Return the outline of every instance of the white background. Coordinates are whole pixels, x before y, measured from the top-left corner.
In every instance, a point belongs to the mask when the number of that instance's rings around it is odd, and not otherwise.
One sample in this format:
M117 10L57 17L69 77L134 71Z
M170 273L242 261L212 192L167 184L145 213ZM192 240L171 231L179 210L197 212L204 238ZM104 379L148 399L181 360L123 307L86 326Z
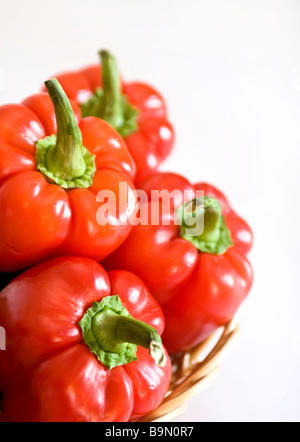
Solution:
M188 411L177 421L300 421L300 383L299 379L300 357L300 286L299 282L300 214L299 206L300 118L300 0L59 0L43 1L39 0L2 0L0 20L0 104L17 101L36 91L44 80L59 70L78 68L97 61L97 51L101 48L110 49L117 57L125 79L146 81L158 87L166 98L177 135L176 149L163 168L186 175L191 181L208 180L221 188L229 197L235 209L249 221L255 233L255 246L251 257L255 270L255 284L250 297L241 311L241 335L238 343L224 361L218 378L208 389L189 402Z

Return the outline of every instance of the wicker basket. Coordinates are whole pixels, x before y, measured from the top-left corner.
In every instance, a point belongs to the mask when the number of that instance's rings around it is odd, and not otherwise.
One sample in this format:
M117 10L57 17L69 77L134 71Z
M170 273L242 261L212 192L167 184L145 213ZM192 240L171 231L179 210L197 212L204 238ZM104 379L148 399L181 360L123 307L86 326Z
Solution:
M220 329L197 347L173 359L173 377L169 391L164 401L161 406L149 415L136 422L170 422L182 414L186 409L188 400L202 391L214 380L218 373L221 360L236 341L239 334L239 325L237 319L235 318L224 327Z

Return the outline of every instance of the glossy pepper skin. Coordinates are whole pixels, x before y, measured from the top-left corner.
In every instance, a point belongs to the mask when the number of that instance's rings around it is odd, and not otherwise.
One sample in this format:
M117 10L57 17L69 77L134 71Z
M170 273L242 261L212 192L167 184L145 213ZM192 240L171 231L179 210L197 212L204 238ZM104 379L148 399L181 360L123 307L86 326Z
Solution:
M133 209L135 188L132 182L135 178L136 166L121 136L104 121L94 117L82 119L80 109L75 102L69 103L63 91L54 79L47 83L52 97L47 93L42 92L29 97L21 104L0 106L0 272L15 272L36 264L47 258L60 255L78 255L100 260L116 249L127 237L131 229L130 223L126 223ZM97 214L103 203L95 201L99 190L106 189L114 192L118 201L120 197L120 183L127 183L128 205L116 214L116 221L104 226L100 226L97 219ZM52 151L50 169L59 175L56 182L49 178L40 167L37 146L41 145L42 149L49 144L56 144L56 150ZM50 154L48 149L45 157L47 161ZM64 165L70 172L65 174Z
M160 93L150 85L140 82L125 82L120 78L117 65L113 56L106 51L101 51L102 66L97 65L88 67L75 72L68 72L56 75L69 97L80 105L85 116L93 115L100 117L109 122L124 138L137 166L136 183L140 183L144 179L156 172L161 163L168 157L174 145L174 129L168 118L167 107L164 99ZM105 104L100 106L97 102L99 90L105 91Z
M61 257L43 263L23 273L0 293L0 324L6 329L7 350L0 353L1 387L3 391L3 412L1 419L5 422L25 421L30 422L124 422L138 418L149 413L158 407L164 398L171 380L171 364L168 356L164 350L159 337L164 327L164 319L161 309L138 277L126 271L116 271L108 273L96 262L87 258L71 257L67 258ZM153 330L164 359L160 367L154 361L146 348L138 347L134 361L108 369L90 350L83 337L82 319L93 305L116 298L120 299L123 305L134 319ZM103 322L95 325L100 329L104 327Z
M159 225L137 225L125 243L103 263L108 268L122 268L135 272L144 282L163 308L166 320L166 327L163 335L164 343L170 353L178 353L191 348L205 339L215 330L230 320L249 294L253 279L253 272L247 256L252 246L253 236L250 228L246 222L234 212L225 196L216 188L206 183L192 184L182 176L169 173L158 173L144 182L141 188L150 196L152 190L167 190L171 192L175 189L179 191L170 210L162 210L163 202L159 206ZM181 235L180 227L177 221L176 209L183 203L187 204L195 198L197 189L203 191L205 195L219 201L224 220L230 233L230 243L221 254L203 252ZM150 214L154 205L153 200L145 203Z

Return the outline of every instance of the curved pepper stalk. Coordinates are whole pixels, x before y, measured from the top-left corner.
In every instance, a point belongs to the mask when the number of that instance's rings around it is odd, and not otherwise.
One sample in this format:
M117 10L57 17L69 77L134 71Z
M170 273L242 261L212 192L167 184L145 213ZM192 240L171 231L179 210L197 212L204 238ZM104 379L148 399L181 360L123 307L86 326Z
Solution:
M139 113L137 109L130 104L126 96L122 94L120 78L118 66L116 60L112 54L106 50L101 50L99 54L101 58L102 74L102 80L103 88L96 88L91 98L86 102L80 105L83 117L93 116L104 119L106 121L119 132L122 137L126 137L138 130L138 124L137 124Z
M222 214L222 208L220 203L215 197L200 197L181 205L177 211L177 215L181 222L180 229L180 234L183 239L185 239L194 245L199 251L212 254L221 255L225 253L233 244L230 231L226 225L224 217Z
M158 333L152 326L131 317L118 296L110 296L105 298L99 303L94 303L92 307L88 310L79 323L82 330L83 340L89 348L91 352L97 356L98 360L110 370L115 367L124 365L137 360L137 345L148 349L155 363L159 367L164 367L167 362L161 339Z
M36 152L37 168L46 178L49 181L57 184L64 189L83 188L87 188L91 187L96 169L95 162L95 157L83 146L81 132L77 124L75 116L70 103L66 95L57 79L53 79L45 82L50 97L54 105L57 124L57 135L53 135L40 140L36 144Z

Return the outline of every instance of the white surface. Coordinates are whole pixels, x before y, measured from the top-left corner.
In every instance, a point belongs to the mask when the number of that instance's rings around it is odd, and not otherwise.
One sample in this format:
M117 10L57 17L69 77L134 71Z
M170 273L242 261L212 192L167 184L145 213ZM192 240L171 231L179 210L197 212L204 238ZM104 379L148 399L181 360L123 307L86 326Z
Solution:
M235 208L250 222L255 233L255 247L251 256L255 271L255 285L250 297L241 312L241 336L238 344L222 364L220 375L212 386L189 403L188 411L177 421L300 421L299 401L300 391L299 375L300 361L299 282L300 212L299 208L300 120L300 4L298 0L85 0L54 0L47 2L39 0L11 0L2 4L0 20L0 104L20 100L37 89L46 78L58 71L80 67L97 61L96 53L99 48L108 48L117 56L125 78L148 81L159 88L166 97L177 133L176 150L163 168L184 174L193 181L208 180L226 192Z

